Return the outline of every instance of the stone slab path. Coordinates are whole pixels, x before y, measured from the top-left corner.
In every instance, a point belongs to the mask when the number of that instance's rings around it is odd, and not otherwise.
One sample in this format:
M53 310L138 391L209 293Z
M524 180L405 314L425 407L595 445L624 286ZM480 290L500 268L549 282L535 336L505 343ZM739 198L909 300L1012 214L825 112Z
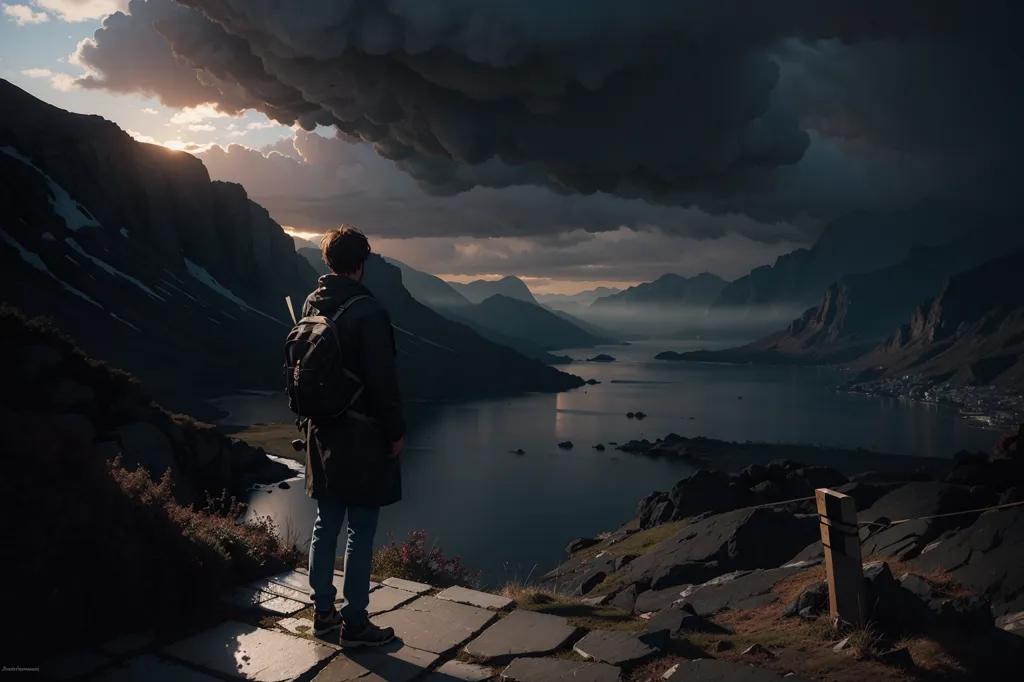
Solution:
M636 637L625 632L603 631L598 630L589 633L575 645L574 651L585 658L614 665L622 665L642 660L656 654L658 650L646 644Z
M572 637L577 633L577 629L569 624L565 618L528 611L516 610L487 630L466 648L466 653L473 658L486 663L496 663L507 662L518 656L547 654L552 653L566 646Z
M563 617L522 610L507 611L514 603L505 597L462 588L439 589L413 581L388 579L382 585L372 584L370 610L375 623L396 628L397 641L379 649L343 650L329 640L313 639L306 573L297 569L240 587L224 597L240 620L228 620L173 642L156 642L147 637L129 634L114 638L93 649L71 652L43 667L44 679L102 682L205 682L239 680L258 682L577 682L621 682L625 671L657 654L661 644L622 632L580 630ZM774 682L783 678L774 672L712 660L681 663L664 676L670 682ZM787 681L802 682L801 678L789 677ZM335 578L340 590L340 571Z

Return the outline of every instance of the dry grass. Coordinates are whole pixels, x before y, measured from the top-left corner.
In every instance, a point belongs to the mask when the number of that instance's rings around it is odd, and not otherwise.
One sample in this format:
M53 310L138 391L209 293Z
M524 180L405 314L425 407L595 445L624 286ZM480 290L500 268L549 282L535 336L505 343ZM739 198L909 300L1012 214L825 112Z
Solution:
M642 632L645 628L645 622L617 608L605 606L591 606L573 598L530 586L511 585L502 589L500 593L515 600L515 608L564 617L571 625L588 630L613 630L631 632Z

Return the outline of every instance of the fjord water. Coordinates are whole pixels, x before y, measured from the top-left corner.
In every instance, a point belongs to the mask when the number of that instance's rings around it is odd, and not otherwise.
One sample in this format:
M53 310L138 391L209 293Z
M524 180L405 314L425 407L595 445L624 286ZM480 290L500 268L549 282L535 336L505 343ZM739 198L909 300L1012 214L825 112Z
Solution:
M555 395L535 395L452 404L409 405L407 445L403 458L404 501L382 512L377 542L385 543L387 530L401 540L409 530L422 529L450 555L461 555L464 565L482 570L489 585L548 571L564 558L563 549L570 539L611 530L631 518L639 500L653 490L666 490L694 469L684 462L649 458L616 451L611 445L603 453L592 449L593 444L663 437L671 432L734 441L817 444L922 457L948 457L960 449L989 449L998 433L975 426L950 409L842 393L833 389L847 377L827 369L661 362L652 359L661 350L690 350L677 341L566 352L576 360L606 352L618 358L615 363L574 363L565 370L603 383ZM274 486L252 493L250 513L273 518L282 532L301 543L308 541L316 505L303 494L301 481L286 490ZM215 401L230 414L221 423L232 425L293 420L280 396L244 394ZM864 466L833 463L847 474L880 467L865 455ZM650 415L642 421L626 419L626 412L640 410ZM559 449L558 442L573 441L572 450Z

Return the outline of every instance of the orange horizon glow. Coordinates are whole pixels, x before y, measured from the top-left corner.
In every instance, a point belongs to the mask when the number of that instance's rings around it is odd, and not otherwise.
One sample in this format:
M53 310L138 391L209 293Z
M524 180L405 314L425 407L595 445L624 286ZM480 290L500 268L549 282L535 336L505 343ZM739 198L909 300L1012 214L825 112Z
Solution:
M625 289L639 283L634 281L629 282L600 280L563 280L550 278L515 275L526 283L531 292L538 295L553 294L570 295L602 287ZM471 274L437 273L429 272L435 276L446 281L458 283L467 283L479 280L498 280L510 275L506 274ZM325 231L308 231L282 225L282 229L290 236L317 244Z

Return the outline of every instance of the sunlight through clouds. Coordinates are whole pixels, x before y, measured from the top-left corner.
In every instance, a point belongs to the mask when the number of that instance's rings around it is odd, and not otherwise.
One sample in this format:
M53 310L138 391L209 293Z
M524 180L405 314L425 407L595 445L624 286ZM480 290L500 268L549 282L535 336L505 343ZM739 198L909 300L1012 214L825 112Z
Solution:
M199 123L208 119L229 117L228 114L218 110L213 103L205 103L193 107L185 108L172 116L170 122L176 124L190 124Z

